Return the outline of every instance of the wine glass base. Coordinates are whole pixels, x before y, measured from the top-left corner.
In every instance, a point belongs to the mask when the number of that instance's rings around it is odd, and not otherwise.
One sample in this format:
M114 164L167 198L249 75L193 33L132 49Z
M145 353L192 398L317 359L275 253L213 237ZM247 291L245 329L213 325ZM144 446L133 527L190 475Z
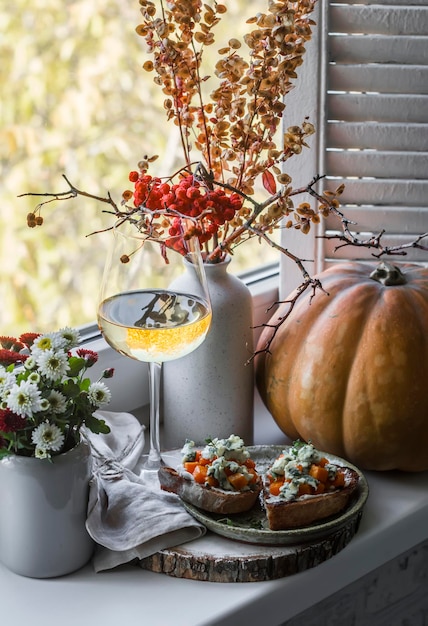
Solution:
M160 469L162 462L160 458L153 459L149 454L145 454L141 456L141 457L138 463L138 468L139 472L149 472L154 473Z

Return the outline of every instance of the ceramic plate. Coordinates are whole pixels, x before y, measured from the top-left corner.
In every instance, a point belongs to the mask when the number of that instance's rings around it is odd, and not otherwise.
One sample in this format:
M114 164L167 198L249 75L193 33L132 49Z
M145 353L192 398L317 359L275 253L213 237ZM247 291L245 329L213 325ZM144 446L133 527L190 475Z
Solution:
M345 510L335 516L298 529L279 531L271 531L267 526L266 515L259 501L249 512L227 516L206 512L188 503L183 501L183 505L190 514L207 527L207 529L217 534L231 539L248 543L267 545L291 545L317 541L327 537L348 524L352 524L355 519L361 515L368 496L368 484L360 470L346 461L334 455L320 452L336 464L353 468L359 474L359 487ZM248 450L256 463L257 470L262 473L269 467L272 462L287 446L249 446ZM180 457L171 452L172 456L163 459L172 465L172 460Z

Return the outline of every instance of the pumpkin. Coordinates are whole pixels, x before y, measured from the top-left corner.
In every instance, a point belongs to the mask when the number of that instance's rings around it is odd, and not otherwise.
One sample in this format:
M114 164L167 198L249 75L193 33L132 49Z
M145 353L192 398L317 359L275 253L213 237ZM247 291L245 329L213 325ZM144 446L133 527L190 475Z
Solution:
M266 342L272 335L272 327L264 327L257 346L256 379L261 397L280 428L288 437L312 442L319 449L339 456L364 469L420 471L428 469L428 269L418 265L381 263L378 267L362 263L351 262L338 264L317 275L326 293L319 290L315 295L305 292L298 300L290 315L281 323L267 351ZM275 326L290 306L284 300L268 324Z

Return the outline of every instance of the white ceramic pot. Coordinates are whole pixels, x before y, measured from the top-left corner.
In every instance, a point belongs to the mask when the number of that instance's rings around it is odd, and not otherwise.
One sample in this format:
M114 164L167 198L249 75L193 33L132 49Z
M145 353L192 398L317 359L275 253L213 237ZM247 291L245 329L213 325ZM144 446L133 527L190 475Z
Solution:
M253 354L252 299L249 289L238 277L228 273L229 260L221 263L204 265L211 299L213 316L211 328L205 340L195 351L180 359L164 363L162 392L163 436L162 445L164 449L182 447L187 437L202 445L208 436L225 438L232 434L241 436L247 446L253 444L253 416L254 372L253 363L248 361ZM185 274L172 285L182 291L191 286L191 274Z
M94 544L85 527L87 513L90 470L90 453L87 444L81 443L74 448L63 454L53 457L52 461L13 455L0 460L0 560L10 570L21 575L36 578L48 578L68 574L84 566L92 556Z

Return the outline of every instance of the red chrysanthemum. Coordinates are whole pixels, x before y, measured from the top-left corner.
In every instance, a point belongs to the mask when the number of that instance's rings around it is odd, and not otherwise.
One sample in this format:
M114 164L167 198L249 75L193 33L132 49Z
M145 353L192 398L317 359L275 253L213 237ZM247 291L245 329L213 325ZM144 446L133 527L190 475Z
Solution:
M34 341L41 335L40 333L36 333L29 332L27 333L20 334L19 341L26 345L29 348L33 345Z
M23 362L28 358L28 355L21 354L10 350L4 349L0 349L0 364L6 367L12 364Z
M98 359L98 354L95 352L91 350L81 348L76 351L76 354L81 358L85 359L87 366L90 367L96 363Z
M0 346L4 349L17 352L21 350L25 347L23 343L22 343L17 339L13 337L7 336L0 336Z
M22 429L26 426L26 419L16 414L9 409L0 409L0 431L5 433L12 432L16 432Z

